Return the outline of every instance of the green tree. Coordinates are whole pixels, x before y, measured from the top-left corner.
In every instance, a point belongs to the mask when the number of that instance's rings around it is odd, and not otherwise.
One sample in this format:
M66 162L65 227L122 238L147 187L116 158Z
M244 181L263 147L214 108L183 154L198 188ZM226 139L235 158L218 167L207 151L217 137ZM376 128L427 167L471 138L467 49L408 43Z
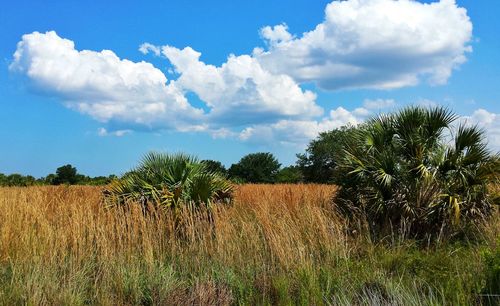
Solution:
M260 152L246 155L237 163L232 165L229 170L229 174L232 178L241 179L247 182L254 183L274 183L281 165L273 154Z
M297 154L297 165L304 177L304 181L318 183L334 183L335 180L333 176L335 168L339 160L343 158L344 154L344 149L349 140L358 128L353 126L346 126L330 131L321 133L318 137L310 142L304 154Z
M338 208L350 217L360 217L365 219L375 239L399 230L403 234L419 238L431 238L440 235L452 235L463 231L468 226L483 221L490 215L493 203L497 202L488 191L492 184L499 182L500 164L498 157L488 151L485 143L483 131L474 126L456 123L458 116L441 107L429 109L418 107L408 107L394 114L382 115L369 121L364 129L357 130L345 150L345 158L341 159L335 171L341 188L336 201ZM454 134L451 145L445 140Z
M53 174L50 174L43 178L42 179L43 184L50 185L55 185L55 181L56 175L52 173Z
M222 174L225 175L227 174L227 171L225 167L220 161L210 160L202 160L201 163L205 164L206 169L209 171Z
M76 168L69 164L57 168L56 173L56 174L53 180L53 184L57 185L62 184L76 184L78 180L77 172Z
M7 186L26 186L26 178L20 174L15 173L7 176L6 180L7 182Z
M299 183L303 181L303 175L299 167L295 166L290 166L280 169L280 170L277 175L276 182L281 183Z
M25 186L31 186L35 185L37 180L36 179L36 178L30 175L26 175L24 181L25 179Z

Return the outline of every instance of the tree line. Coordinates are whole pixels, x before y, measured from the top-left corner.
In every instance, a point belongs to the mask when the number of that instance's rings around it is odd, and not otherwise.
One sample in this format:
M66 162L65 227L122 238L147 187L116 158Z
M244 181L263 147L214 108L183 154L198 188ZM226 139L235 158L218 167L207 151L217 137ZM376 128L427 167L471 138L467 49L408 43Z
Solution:
M295 164L283 167L276 157L270 152L259 152L246 155L227 169L219 160L201 160L209 170L223 175L236 183L303 183L342 184L345 172L339 171L339 163L345 162L346 153L353 149L363 147L357 143L354 147L353 141L374 127L380 130L380 134L398 135L396 131L390 131L388 126L377 126L385 123L369 122L356 126L346 126L329 131L320 133L317 138L309 143L304 153L299 153ZM20 186L43 185L75 184L92 185L103 185L107 184L117 177L116 175L91 177L78 173L76 168L71 165L65 165L56 169L56 173L37 179L30 175L26 176L18 174L5 175L0 173L0 186ZM423 118L411 118L413 124L417 127L422 123ZM433 155L437 151L447 149L439 143L439 148L431 150ZM476 138L477 146L482 142L482 134L478 134ZM416 108L416 111L425 112L426 110ZM377 141L377 139L371 139L368 141ZM499 158L494 153L494 158Z
M59 185L63 184L72 185L105 185L109 183L118 176L115 175L91 177L78 173L77 168L69 164L56 168L56 172L48 175L44 177L36 178L30 175L24 175L16 173L8 175L0 173L0 186L4 187L15 186L23 186L50 185Z
M320 135L318 139L311 142L305 154L297 154L298 160L295 165L283 167L276 157L270 152L259 152L246 155L236 163L227 168L218 160L202 160L210 171L225 175L236 183L298 183L302 182L329 183L330 179L328 175L334 165L329 148L336 146L335 142L342 136L338 129ZM8 175L0 173L0 186L20 186L53 185L65 184L70 185L106 185L116 178L116 175L92 177L79 173L74 165L68 164L57 168L55 173L51 173L44 177L36 178L31 175L24 175L16 173Z
M305 152L297 155L297 164L283 167L276 157L270 152L259 152L246 155L227 169L219 160L206 160L202 161L210 170L224 175L237 183L334 183L333 171L342 152L343 142L350 137L357 128L350 126L349 126L322 133L315 139L310 142ZM36 178L30 175L12 174L8 175L0 173L0 186L58 185L62 184L77 185L106 185L118 176L114 175L90 177L79 173L74 165L68 164L56 169L56 172L40 178Z

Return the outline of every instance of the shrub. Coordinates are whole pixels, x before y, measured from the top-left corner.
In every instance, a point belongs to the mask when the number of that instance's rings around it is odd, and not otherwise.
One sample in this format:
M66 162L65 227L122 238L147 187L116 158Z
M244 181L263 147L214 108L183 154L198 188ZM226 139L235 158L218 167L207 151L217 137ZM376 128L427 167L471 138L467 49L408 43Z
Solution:
M199 162L197 158L183 154L152 153L146 155L135 169L127 173L120 179L115 180L105 189L106 201L109 205L123 204L130 200L137 201L146 206L150 204L175 208L183 204L208 205L214 202L221 201L229 202L231 196L232 186L228 180L219 173L209 171L205 163Z
M345 155L335 170L341 189L336 200L337 207L351 218L361 217L366 220L374 238L390 234L396 228L401 233L418 238L435 238L441 235L450 235L483 221L490 213L495 200L488 192L488 187L499 180L500 164L498 157L489 153L484 142L483 131L474 126L463 123L456 124L458 117L448 110L440 107L429 109L418 107L408 107L394 114L382 115L369 121L363 128L356 131L344 149ZM450 144L446 140L450 134L454 136Z

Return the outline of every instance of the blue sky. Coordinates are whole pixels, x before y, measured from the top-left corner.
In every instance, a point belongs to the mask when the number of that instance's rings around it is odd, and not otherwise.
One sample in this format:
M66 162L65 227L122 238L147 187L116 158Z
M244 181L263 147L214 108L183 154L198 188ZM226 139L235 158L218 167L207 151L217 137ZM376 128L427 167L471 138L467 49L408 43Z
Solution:
M11 1L3 3L0 12L0 104L0 172L44 175L69 162L83 173L91 175L119 174L133 166L142 155L151 150L193 153L204 159L217 159L228 165L238 161L244 154L260 151L273 151L283 164L291 164L310 139L320 132L348 123L360 122L370 116L410 104L439 105L449 106L466 119L486 129L491 149L500 150L500 71L499 6L483 1L350 0L346 1L149 1L145 4L134 1Z

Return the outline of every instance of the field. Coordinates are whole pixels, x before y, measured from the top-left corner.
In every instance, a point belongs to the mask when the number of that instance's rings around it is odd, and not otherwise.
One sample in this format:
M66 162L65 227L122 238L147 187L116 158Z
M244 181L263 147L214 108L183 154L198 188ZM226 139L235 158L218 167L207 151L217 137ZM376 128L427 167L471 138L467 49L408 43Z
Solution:
M171 305L190 304L201 305L258 304L349 305L353 304L432 305L467 305L482 302L481 291L486 282L485 253L497 251L500 226L498 213L475 242L442 242L437 245L422 246L410 241L389 240L383 243L372 243L366 234L348 230L343 219L333 213L331 201L336 187L324 185L242 185L236 189L234 204L216 207L212 213L182 209L176 212L150 212L145 214L139 206L107 209L103 206L100 187L57 186L0 188L0 305L76 305L89 304L112 305Z

